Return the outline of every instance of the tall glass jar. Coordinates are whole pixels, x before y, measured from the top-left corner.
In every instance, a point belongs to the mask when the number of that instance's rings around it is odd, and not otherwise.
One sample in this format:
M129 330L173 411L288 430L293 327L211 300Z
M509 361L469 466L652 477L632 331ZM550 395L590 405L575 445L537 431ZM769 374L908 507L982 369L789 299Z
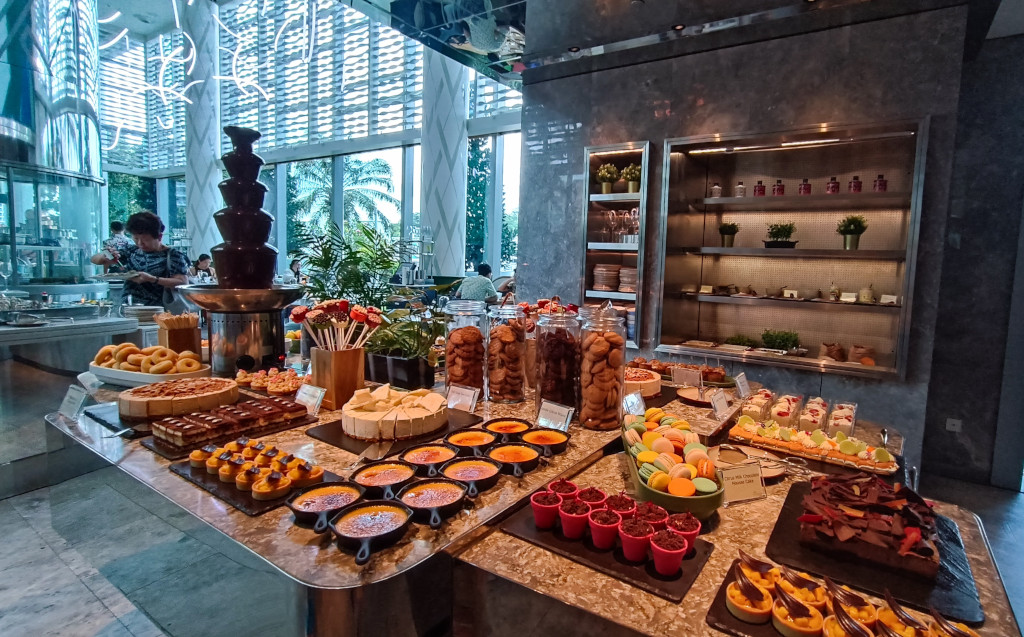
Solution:
M494 307L489 313L489 331L487 353L487 397L491 402L504 403L516 403L525 400L526 376L526 318L522 308L518 306Z
M536 397L538 410L543 399L579 410L580 353L580 324L574 315L568 313L542 314L537 322L537 364Z
M582 329L580 390L581 394L580 424L589 429L607 430L618 427L622 417L622 403L624 382L626 334L624 319L609 308L588 317Z
M477 388L483 393L487 326L486 304L482 301L460 300L453 300L448 302L444 308L446 319L446 387L454 384Z

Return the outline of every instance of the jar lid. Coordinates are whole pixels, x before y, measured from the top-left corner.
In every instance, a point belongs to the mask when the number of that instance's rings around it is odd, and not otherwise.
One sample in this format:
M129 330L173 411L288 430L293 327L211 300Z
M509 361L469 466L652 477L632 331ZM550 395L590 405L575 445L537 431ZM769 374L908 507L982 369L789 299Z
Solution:
M499 318L515 318L524 317L525 315L522 307L515 305L507 305L505 306L493 306L490 310L488 314L490 317Z
M538 325L552 325L560 327L578 326L579 322L576 315L568 312L561 313L541 314L538 319Z
M486 312L486 303L483 301L457 299L448 302L444 308L444 312L449 315L458 314L482 314Z

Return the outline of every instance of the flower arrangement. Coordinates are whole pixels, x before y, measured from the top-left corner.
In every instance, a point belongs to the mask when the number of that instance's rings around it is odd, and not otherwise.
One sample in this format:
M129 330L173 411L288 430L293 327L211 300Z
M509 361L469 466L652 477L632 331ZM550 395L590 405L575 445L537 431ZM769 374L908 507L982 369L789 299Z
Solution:
M596 175L596 180L600 183L612 183L618 181L620 176L618 168L613 164L608 163L600 165Z
M304 306L299 306L293 309L289 318L307 332L320 349L330 351L338 351L361 348L384 322L379 308L351 305L347 299L331 299L316 304L311 308Z
M621 178L629 182L637 182L641 180L642 174L642 168L637 164L630 164L621 171Z

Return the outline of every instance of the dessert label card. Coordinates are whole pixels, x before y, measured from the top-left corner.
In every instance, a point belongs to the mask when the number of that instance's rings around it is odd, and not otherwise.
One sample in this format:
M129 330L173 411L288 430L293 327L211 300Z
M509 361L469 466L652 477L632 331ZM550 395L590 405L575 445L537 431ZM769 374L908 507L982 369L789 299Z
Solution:
M896 295L890 295L882 294L879 302L884 305L896 305L898 300Z
M306 407L309 414L313 416L317 415L321 406L326 390L322 388L307 384L303 384L297 392L295 398L295 402Z
M460 409L471 413L475 411L476 406L480 393L480 389L454 384L449 387L447 395L449 409Z
M94 396L102 383L94 373L90 372L84 372L76 376L78 380L87 391L89 395Z
M58 413L65 418L72 421L77 421L85 402L88 398L89 394L85 388L79 385L70 385L59 409Z
M541 405L537 416L538 426L556 429L564 432L568 431L574 410L574 408L566 406L556 403L542 400Z
M722 390L718 390L713 393L710 398L716 420L722 421L728 418L730 412L728 398L726 392Z
M741 398L745 399L749 397L751 393L749 383L745 375L745 373L741 372L734 377L738 393Z
M646 408L645 403L640 392L638 391L628 395L623 398L623 411L628 414L642 416L646 413Z
M713 286L709 285L702 285L699 290L700 295L701 294L712 294L713 292Z
M766 498L766 492L763 481L760 464L756 462L748 464L744 464L726 467L721 467L723 482L725 502L726 506L739 503Z
M858 298L857 293L842 293L840 299L841 302L847 302L852 303L857 302Z
M700 370L680 367L671 367L671 375L673 384L697 387L701 385L701 375Z

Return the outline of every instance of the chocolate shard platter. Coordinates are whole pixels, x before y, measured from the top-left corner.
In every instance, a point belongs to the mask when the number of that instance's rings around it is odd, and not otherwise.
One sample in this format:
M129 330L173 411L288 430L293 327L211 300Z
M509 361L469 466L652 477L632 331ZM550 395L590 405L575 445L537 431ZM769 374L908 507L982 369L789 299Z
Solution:
M695 550L683 559L681 572L669 578L655 572L653 560L637 563L626 560L620 547L604 550L595 548L586 534L582 540L573 540L565 538L557 524L553 529L537 529L532 510L527 497L526 504L499 525L501 530L523 540L675 603L681 602L706 564L714 548L713 544L700 538L695 541Z
M187 447L180 447L168 444L161 440L154 437L143 439L139 444L168 460L179 460L187 457L193 449L212 444L220 446L242 437L257 438L318 422L318 417L308 415L302 417L271 424L242 432L238 432L200 443Z
M804 513L802 500L810 491L810 483L804 482L792 485L766 547L766 556L776 562L818 576L827 576L837 581L881 597L888 587L898 601L926 613L932 605L945 616L973 625L981 624L985 618L978 592L958 527L952 520L940 515L935 516L940 558L938 574L934 581L917 574L890 569L850 556L820 551L800 542L800 523L797 518Z
M249 516L257 516L284 505L287 499L298 488L293 488L284 496L270 500L257 500L253 498L250 492L237 489L234 483L221 482L217 474L209 474L204 467L192 467L189 460L171 464L169 468L172 472L204 490ZM324 482L335 482L342 481L341 477L329 471L324 471Z
M463 410L448 409L448 426L433 432L413 438L401 440L395 440L389 451L385 457L394 456L413 446L435 440L439 440L450 432L477 424L483 421L481 417ZM372 441L360 440L346 435L343 431L342 421L338 420L308 429L305 433L309 436L321 441L357 455L361 454L371 445L376 443Z

